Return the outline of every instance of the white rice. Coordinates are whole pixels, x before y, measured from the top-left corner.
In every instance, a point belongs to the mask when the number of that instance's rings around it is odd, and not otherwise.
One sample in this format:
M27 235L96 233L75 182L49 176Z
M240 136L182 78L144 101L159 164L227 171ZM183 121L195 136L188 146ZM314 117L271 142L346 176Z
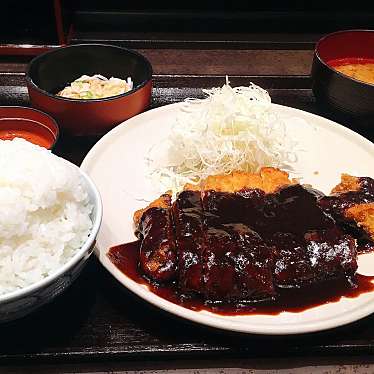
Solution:
M32 144L22 139L15 139L11 141L0 141L0 295L19 289L38 281L55 271L70 259L86 240L92 226L90 215L92 209L83 179L78 169L44 148Z

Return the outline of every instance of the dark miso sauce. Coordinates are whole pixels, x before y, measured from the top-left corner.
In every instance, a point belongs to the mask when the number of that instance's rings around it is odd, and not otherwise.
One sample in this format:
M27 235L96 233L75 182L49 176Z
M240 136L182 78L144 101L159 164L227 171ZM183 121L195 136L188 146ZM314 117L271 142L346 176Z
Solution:
M138 268L140 240L133 242L113 247L108 251L108 257L115 266L128 277L138 283L146 285L155 294L173 303L195 311L207 310L222 315L277 315L283 312L299 312L328 303L337 302L343 297L350 298L355 298L362 294L374 291L373 276L356 275L356 281L357 287L353 288L348 282L345 283L340 280L334 281L330 281L313 286L305 287L298 289L280 289L278 298L273 301L259 302L248 304L210 304L198 298L187 298L179 295L178 291L175 285L162 286L154 284L144 278Z
M367 240L369 241L363 241L362 243L358 243L357 252L360 254L362 254L374 252L374 244L372 240Z
M374 252L374 242L370 237L364 228L358 225L357 222L352 219L348 219L346 216L345 211L355 205L374 203L374 182L373 178L363 177L358 178L359 184L359 189L340 193L330 196L326 196L319 200L320 205L326 213L330 214L340 225L343 230L348 234L357 239L357 251L359 254L363 253Z

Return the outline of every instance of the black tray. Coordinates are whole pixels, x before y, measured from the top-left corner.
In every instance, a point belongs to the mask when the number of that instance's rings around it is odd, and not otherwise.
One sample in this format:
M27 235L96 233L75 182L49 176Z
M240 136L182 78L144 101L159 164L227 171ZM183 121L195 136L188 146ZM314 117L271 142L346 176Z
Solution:
M234 334L211 329L193 324L158 310L127 291L101 265L93 255L80 277L66 293L37 312L21 320L6 324L0 325L0 363L60 361L117 360L195 359L216 358L220 360L234 358L309 356L323 355L327 356L368 355L374 353L374 315L344 327L321 333L294 336L276 337ZM308 77L231 77L231 78L232 85L247 84L251 80L268 89L274 102L321 114L315 104ZM201 87L221 86L225 80L223 76L155 76L152 107L179 101L186 97L201 96ZM23 74L8 74L0 75L0 105L29 105ZM55 152L79 164L92 146L100 137L61 138ZM373 140L373 131L366 131L364 135ZM323 113L327 118L332 116L328 113Z

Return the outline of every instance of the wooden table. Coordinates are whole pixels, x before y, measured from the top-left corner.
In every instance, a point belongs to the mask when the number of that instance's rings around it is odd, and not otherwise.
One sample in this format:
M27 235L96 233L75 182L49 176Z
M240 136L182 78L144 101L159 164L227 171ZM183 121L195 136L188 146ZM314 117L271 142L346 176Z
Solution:
M56 373L88 372L93 373L140 370L160 373L167 369L178 369L172 373L273 373L276 368L281 368L280 373L289 373L293 367L297 373L333 373L339 369L341 373L373 373L374 368L372 355L374 351L374 316L370 316L354 324L326 332L299 336L267 337L226 333L195 325L167 314L147 304L123 288L92 256L87 266L79 278L67 292L39 311L19 321L0 326L0 372L9 373L23 372ZM309 49L201 49L146 49L142 48L141 52L149 58L154 68L154 84L152 108L179 101L187 97L202 97L201 88L223 85L225 73L229 75L232 85L246 85L251 81L268 90L274 102L321 114L314 101L309 75L313 52ZM29 105L24 76L26 60L3 58L0 64L0 105ZM99 138L88 137L74 138L62 137L55 150L57 154L79 164L92 146ZM373 141L374 134L371 130L363 134ZM326 116L333 119L333 113L322 113Z

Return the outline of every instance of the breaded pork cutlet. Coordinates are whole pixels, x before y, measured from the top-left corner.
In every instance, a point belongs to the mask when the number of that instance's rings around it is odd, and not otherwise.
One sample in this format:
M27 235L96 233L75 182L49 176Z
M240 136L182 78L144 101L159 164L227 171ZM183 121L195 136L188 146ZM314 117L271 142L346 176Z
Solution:
M349 235L345 235L336 225L334 220L323 212L318 203L320 193L313 189L303 186L288 178L288 173L272 168L263 168L258 175L248 175L244 173L235 173L225 176L213 176L202 182L202 193L203 209L209 223L213 226L218 227L235 224L244 224L259 236L268 250L263 250L254 257L263 269L272 265L272 283L275 287L288 288L300 287L339 278L343 280L351 279L357 269L355 241ZM246 245L251 249L250 239ZM268 285L270 279L265 279ZM268 286L267 293L271 294Z
M374 179L367 177L357 177L344 174L341 177L341 182L333 188L331 195L321 199L320 203L324 210L338 221L348 232L352 233L357 237L369 240L374 247Z
M255 246L250 254L246 248L241 251L239 241L243 241L240 235L244 235L244 223L239 229L218 224L213 229L214 223L204 216L202 202L202 197L207 189L220 191L231 192L243 190L250 191L259 191L263 194L293 183L285 172L272 168L264 168L257 174L235 172L229 175L209 177L198 185L185 185L185 191L179 194L172 204L170 192L165 193L146 207L135 212L133 217L137 236L141 239L140 260L140 265L146 276L154 281L163 282L178 278L181 291L185 293L194 292L202 292L207 295L215 294L224 296L225 292L221 289L221 293L211 285L209 290L202 284L203 274L203 263L206 259L207 247L206 242L214 240L222 244L222 235L232 237L231 242L238 240L237 247L233 242L231 258L233 262L235 256L242 258L255 255ZM257 238L257 233L252 234L256 237L257 263L261 265L267 264L264 271L270 274L270 279L262 280L262 286L255 278L250 281L251 277L244 280L242 271L239 283L235 283L235 279L231 279L231 283L235 289L231 290L227 287L226 295L233 297L236 291L237 298L241 292L247 295L256 294L256 290L247 289L257 284L260 294L274 294L270 268L271 263L270 259L260 259L261 239ZM210 284L214 273L219 267L209 264L209 271L205 268ZM233 269L233 265L221 263L223 267ZM264 243L263 252L269 251ZM216 252L217 259L224 258ZM240 202L240 195L237 196L236 203ZM247 238L252 230L248 228ZM209 222L210 228L206 225L204 221ZM178 267L178 276L174 271ZM209 253L213 255L213 248Z
M279 188L288 185L297 183L295 182L297 181L288 179L288 173L272 167L263 167L258 174L236 171L227 175L221 175L211 176L197 184L187 184L184 186L184 190L195 191L202 191L210 190L228 192L235 192L246 189L258 189L268 193L273 192ZM138 210L134 213L133 218L135 227L137 228L143 213L149 209L154 207L168 209L171 205L171 191L168 191L152 202L146 207Z
M262 168L258 174L235 172L229 175L210 176L198 185L187 185L172 203L170 194L163 195L145 209L135 213L134 218L141 239L140 266L149 278L158 282L175 281L181 296L200 295L207 302L248 302L276 298L278 288L300 287L339 278L343 280L351 279L357 269L355 241L348 235L343 234L329 215L325 214L318 204L319 195L315 191L290 180L287 173L273 168Z
M157 282L166 282L175 278L177 266L177 255L174 232L174 227L171 212L171 195L167 193L162 196L151 203L147 208L136 211L134 215L134 220L136 227L136 233L141 241L139 263L145 275L150 279Z

